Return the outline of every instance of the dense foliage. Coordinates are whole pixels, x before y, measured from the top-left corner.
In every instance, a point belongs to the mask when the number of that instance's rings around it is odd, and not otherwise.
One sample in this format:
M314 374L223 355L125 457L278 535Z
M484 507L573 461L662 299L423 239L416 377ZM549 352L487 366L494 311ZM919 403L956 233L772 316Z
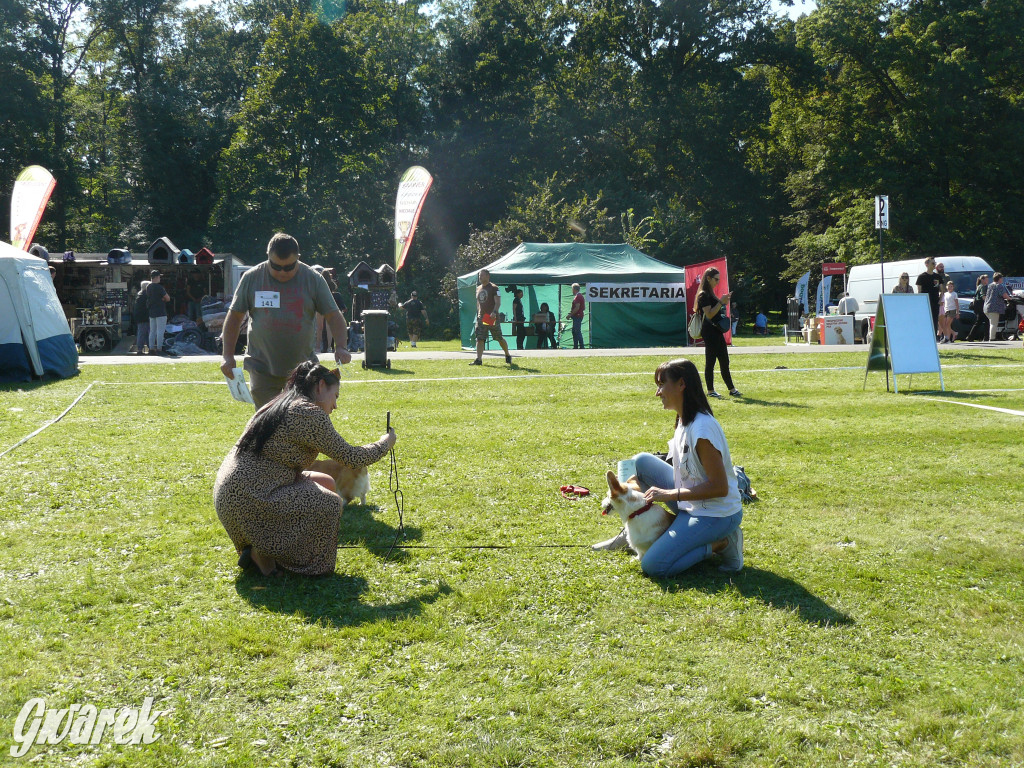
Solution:
M37 239L52 250L103 251L115 246L142 249L161 234L192 250L204 245L256 262L270 233L280 228L298 236L306 258L349 269L362 259L374 265L390 260L394 195L401 171L417 162L436 176L400 292L419 288L439 329L454 325L452 275L490 261L520 240L630 242L658 258L680 265L726 255L741 304L779 307L793 277L826 261L864 262L878 258L871 203L876 194L889 194L892 214L887 257L973 252L1009 274L1024 271L1024 157L1017 147L1024 128L1024 11L1016 0L820 0L818 9L795 22L773 16L768 0L371 0L225 0L199 5L171 0L4 0L0 7L0 207L7 209L11 184L21 167L36 162L52 170L59 184Z

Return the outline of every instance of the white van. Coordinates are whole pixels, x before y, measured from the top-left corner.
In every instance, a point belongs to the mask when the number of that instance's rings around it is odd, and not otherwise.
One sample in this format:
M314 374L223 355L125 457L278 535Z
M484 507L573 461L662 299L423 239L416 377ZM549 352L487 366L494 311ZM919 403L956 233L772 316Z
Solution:
M891 293L903 272L909 273L911 288L917 293L916 278L925 271L925 257L902 261L851 266L847 283L847 290L851 298L856 300L855 320L856 336L866 340L870 325L870 318L876 314L879 293ZM961 314L958 326L953 326L963 337L975 319L969 308L976 289L977 278L982 274L992 275L994 270L983 258L974 256L935 256L936 262L943 264L946 278L954 281L959 299ZM884 267L884 286L882 281Z

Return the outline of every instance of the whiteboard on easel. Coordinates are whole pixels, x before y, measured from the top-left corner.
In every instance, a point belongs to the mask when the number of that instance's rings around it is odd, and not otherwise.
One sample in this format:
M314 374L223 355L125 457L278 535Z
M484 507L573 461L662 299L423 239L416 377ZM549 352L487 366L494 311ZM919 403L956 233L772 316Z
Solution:
M932 312L929 304L930 298L928 294L882 294L880 304L881 310L884 314L893 374L941 373L940 363Z

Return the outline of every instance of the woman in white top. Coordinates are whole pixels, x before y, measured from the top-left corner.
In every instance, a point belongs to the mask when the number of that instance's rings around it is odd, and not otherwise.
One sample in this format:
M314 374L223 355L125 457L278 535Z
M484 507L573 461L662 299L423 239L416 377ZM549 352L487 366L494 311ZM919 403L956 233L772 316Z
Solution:
M671 577L714 555L721 556L721 570L738 571L743 566L742 504L727 442L720 424L714 417L695 365L687 359L678 359L661 364L655 372L657 394L665 409L676 412L676 430L669 444L670 464L649 453L636 455L636 479L649 502L665 502L677 515L671 526L648 550L641 561L642 570L650 576Z
M955 341L957 334L953 330L952 325L954 319L959 317L959 304L958 295L955 289L955 283L949 280L946 285L946 292L942 295L943 307L942 315L945 322L945 341L951 343Z

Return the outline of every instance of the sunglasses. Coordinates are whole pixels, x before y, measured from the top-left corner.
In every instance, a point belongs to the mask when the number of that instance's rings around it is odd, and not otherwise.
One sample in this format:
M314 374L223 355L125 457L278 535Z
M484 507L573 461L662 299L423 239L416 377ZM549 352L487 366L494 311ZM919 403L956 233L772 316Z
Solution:
M272 261L268 260L271 267L274 271L287 272L294 270L298 263L298 258L297 260L287 265L279 265Z

